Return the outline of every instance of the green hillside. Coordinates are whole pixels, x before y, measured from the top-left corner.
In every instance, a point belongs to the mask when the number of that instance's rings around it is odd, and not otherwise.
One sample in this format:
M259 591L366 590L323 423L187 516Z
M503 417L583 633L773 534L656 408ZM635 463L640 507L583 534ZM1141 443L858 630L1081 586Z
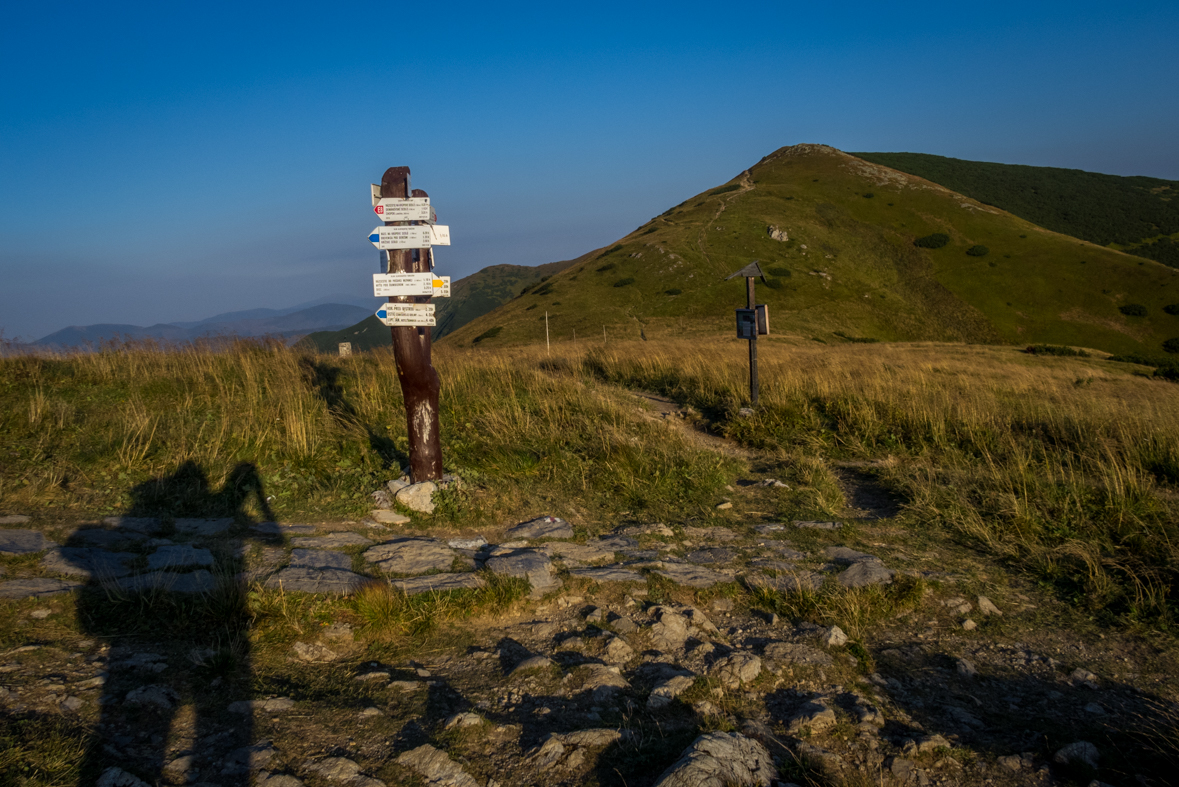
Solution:
M1147 177L1124 177L1067 169L978 162L917 153L854 153L860 158L926 179L991 206L995 206L1048 229L1102 245L1111 246L1179 268L1179 182Z
M490 266L452 283L451 298L436 298L436 326L432 332L433 338L439 339L476 318L511 300L524 288L541 281L577 262L573 260L549 263L538 266L500 265ZM323 331L310 334L300 341L298 346L313 348L322 352L336 352L340 342L351 342L355 353L392 345L390 330L373 315L358 323L339 331ZM379 302L374 298L374 311Z
M484 335L480 346L544 342L546 310L552 341L584 339L651 337L663 333L733 333L733 309L744 305L744 282L722 280L753 259L761 260L770 282L758 286L758 301L769 304L774 334L836 343L856 339L1071 344L1124 353L1161 354L1163 341L1179 335L1179 318L1163 310L1179 301L1179 271L1108 248L1043 229L1023 219L918 178L824 146L800 145L778 150L727 183L682 202L605 249L586 256L522 296L456 330L447 340L465 346ZM945 235L944 246L923 249L914 242L931 235Z

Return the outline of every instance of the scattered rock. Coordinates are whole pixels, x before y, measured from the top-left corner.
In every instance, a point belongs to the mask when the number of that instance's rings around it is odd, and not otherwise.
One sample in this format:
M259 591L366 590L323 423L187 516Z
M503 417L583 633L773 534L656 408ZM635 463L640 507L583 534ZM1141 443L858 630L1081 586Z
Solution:
M336 781L345 782L354 780L362 772L359 764L352 760L342 757L330 757L308 766L307 770L318 774L329 781Z
M35 553L56 546L54 542L49 540L41 533L37 531L20 529L0 529L0 555L11 556Z
M650 694L647 701L647 710L657 710L670 704L674 699L692 686L696 679L689 675L677 675L666 680L655 687Z
M859 552L843 546L831 546L824 548L823 554L832 561L840 564L851 565L862 562L869 562L874 561L879 562L879 558L870 554Z
M351 570L352 562L351 557L344 553L326 550L293 549L291 556L290 566L294 568Z
M325 646L318 643L296 642L292 649L295 655L299 660L312 663L333 661L339 656L336 652Z
M117 767L112 767L105 770L96 783L96 787L150 787L147 783L143 781L131 774Z
M126 696L124 702L128 705L153 706L163 710L170 710L178 699L177 693L169 687L157 684L151 684L131 690Z
M409 517L394 511L385 509L375 509L370 512L370 517L375 521L379 523L400 525L407 524L413 520Z
M581 691L592 691L594 701L603 702L616 692L630 687L629 681L622 677L618 668L599 664L589 663L578 668L578 673L582 678Z
M838 575L837 580L843 587L854 588L863 587L874 584L890 583L895 572L886 568L879 561L873 560L854 563L847 569Z
M674 653L682 649L688 637L688 625L685 617L665 607L660 607L655 610L657 621L651 628L651 644L657 650L667 653Z
M623 664L629 661L634 655L633 649L620 637L612 637L607 644L605 652L605 660L610 663L615 664Z
M958 674L968 677L973 677L977 675L977 670L973 662L964 658L958 658L956 665Z
M726 501L718 504L714 507L718 510L729 510L733 507L731 502Z
M411 484L398 490L394 497L395 501L414 511L425 513L433 513L435 506L432 497L439 487L434 481L424 481L423 482Z
M397 759L398 763L413 770L423 777L429 787L479 787L478 783L457 764L450 759L446 753L427 744L401 754Z
M986 616L1002 616L1002 612L985 596L977 596L977 605L980 612Z
M453 715L447 719L444 725L444 729L463 728L481 726L483 722L483 718L475 713L466 712Z
M926 735L916 742L917 751L922 753L931 752L941 749L950 749L951 745L949 741L940 734Z
M970 619L966 619L962 624L962 628L967 631L972 631L976 629L977 625L974 621Z
M488 545L487 540L481 536L477 536L472 538L455 538L447 541L447 546L453 549L464 550L477 550Z
M837 721L836 714L821 701L816 700L805 703L791 719L788 725L788 729L791 734L796 736L804 734L818 734L836 725Z
M76 696L69 696L60 703L60 708L65 712L75 712L84 706L84 701L80 698Z
M831 656L827 653L806 645L781 642L775 642L766 645L763 652L766 659L783 664L792 664L826 666L833 663Z
M997 763L1001 766L1011 771L1017 771L1021 770L1023 763L1022 758L1018 755L1008 755L1006 756L1001 756L997 758Z
M254 783L255 787L303 787L303 782L294 776L287 774L275 774L265 771L260 771L258 774Z
M717 677L726 688L734 690L745 684L752 682L761 672L761 659L755 655L743 652L736 652L716 662L712 669L713 674Z
M692 563L715 564L727 563L733 561L737 555L732 549L721 547L695 550L686 554L685 559Z
M735 733L711 732L698 737L675 763L664 772L656 783L656 787L727 787L732 784L747 787L768 787L778 776L770 754L761 743Z
M278 752L269 741L255 745L238 748L229 755L224 772L240 771L244 770L250 772L257 771L267 766ZM176 763L187 759L191 765L192 757L187 757L173 762ZM187 764L180 772L182 773L188 769Z
M767 232L770 238L777 241L784 242L789 241L788 232L785 228L780 228L774 225L769 225L767 228Z
M603 560L613 560L615 551L613 543L597 541L584 544L579 544L571 542L550 542L541 547L542 551L551 558L559 558L566 562L583 563L590 563Z
M522 549L508 555L490 558L485 562L485 567L493 573L526 578L532 587L532 597L542 597L548 591L560 586L560 581L556 579L554 569L549 558L539 551Z
M505 537L510 540L519 539L535 540L544 538L559 539L571 539L574 535L573 529L569 523L562 519L550 516L543 516L517 525L511 528L506 532Z
M228 709L231 713L249 714L255 712L275 713L288 711L293 708L295 704L291 698L271 698L269 699L241 700L229 704Z
M1084 741L1076 741L1061 748L1054 754L1054 761L1063 765L1082 765L1095 770L1097 769L1100 756L1099 750L1094 744Z
M832 521L793 521L794 526L798 528L809 529L832 530L838 529L842 527L842 522Z
M26 515L8 515L4 516L0 516L0 525L7 525L24 524L31 521L31 517Z
M820 635L820 642L827 647L836 647L846 645L848 641L847 635L837 626L833 626L827 629L824 629Z
M515 677L521 674L534 670L546 670L552 666L553 662L547 657L540 655L535 655L525 659L516 665L509 674L510 677Z

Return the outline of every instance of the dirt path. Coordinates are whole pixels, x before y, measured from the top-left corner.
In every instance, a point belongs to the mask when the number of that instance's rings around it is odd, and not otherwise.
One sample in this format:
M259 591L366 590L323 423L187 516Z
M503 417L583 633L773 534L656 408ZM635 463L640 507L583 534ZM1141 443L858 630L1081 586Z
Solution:
M722 197L716 212L710 220L702 226L698 234L697 243L699 249L706 262L711 262L705 248L705 234L710 226L714 226L715 221L722 215L731 201L741 195L755 188L748 169L741 173L740 189Z

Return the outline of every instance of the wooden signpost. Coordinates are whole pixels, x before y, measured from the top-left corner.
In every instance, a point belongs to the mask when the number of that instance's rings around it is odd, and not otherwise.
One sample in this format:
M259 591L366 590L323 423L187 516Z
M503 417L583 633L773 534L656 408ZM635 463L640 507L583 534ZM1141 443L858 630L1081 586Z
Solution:
M749 340L750 388L750 399L753 406L758 405L758 391L759 387L757 359L757 335L769 335L768 316L768 309L766 305L757 305L755 298L755 278L761 278L765 283L765 277L760 268L758 261L754 260L748 265L727 277L726 281L739 277L745 277L747 284L747 309L736 309L737 329L737 337Z
M388 295L384 320L390 323L396 367L405 402L410 450L411 479L414 483L442 479L443 469L439 428L439 402L440 380L431 362L431 325L435 324L432 309L407 307L403 310L395 307L413 304L427 306L435 290L430 248L435 235L427 223L435 218L425 191L410 189L410 167L391 167L384 173L379 189L373 188L374 208L381 207L380 216L394 219L375 231L374 245L387 250L387 288L379 293L378 276L374 278L374 295ZM397 294L401 285L417 294ZM421 217L413 223L401 217ZM418 274L413 277L401 277L397 274ZM450 243L448 230L444 242Z

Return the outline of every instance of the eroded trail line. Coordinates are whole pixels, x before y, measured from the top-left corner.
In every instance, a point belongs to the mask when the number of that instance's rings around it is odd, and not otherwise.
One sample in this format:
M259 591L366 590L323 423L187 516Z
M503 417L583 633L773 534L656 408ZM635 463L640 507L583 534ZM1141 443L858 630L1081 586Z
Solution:
M747 192L753 190L755 186L752 180L750 170L744 170L740 176L740 189L720 198L718 208L713 216L700 230L698 234L697 245L706 263L711 261L705 249L705 234L710 226L715 226L716 221L726 209L729 202Z
M711 433L689 420L687 410L669 399L653 393L637 391L629 391L632 395L644 401L651 407L651 411L643 410L647 417L666 424L680 432L685 438L698 447L738 459L749 461L761 458L758 452L747 449L728 439Z

